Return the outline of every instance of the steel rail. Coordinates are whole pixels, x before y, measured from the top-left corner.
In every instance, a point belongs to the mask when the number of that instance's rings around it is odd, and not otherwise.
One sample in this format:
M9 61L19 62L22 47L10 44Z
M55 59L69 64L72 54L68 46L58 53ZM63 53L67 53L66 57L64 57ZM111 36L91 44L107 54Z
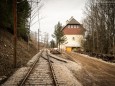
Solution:
M18 85L19 86L24 86L25 83L31 73L35 66L37 62L38 62L41 55L40 55L37 60L33 63L32 67L29 68L29 70L25 76Z
M53 61L51 61L46 50L46 54L47 58L43 57L42 54L43 50L38 58L29 69L29 70L26 74L24 78L22 79L18 85L19 86L24 86L24 85L31 73L35 67L36 63L38 62L40 57L42 57L46 60L48 61L49 66L52 76L54 86L59 86L57 79L55 74L54 69L52 65Z
M51 56L49 57L53 58L57 60L60 61L67 63L67 61L54 57L50 55L47 56Z
M41 55L42 58L48 61L49 60ZM50 61L53 63L54 63L51 59Z
M59 86L57 79L55 74L54 69L50 60L49 56L48 56L48 52L46 50L47 57L48 57L48 61L51 72L53 80L54 86Z

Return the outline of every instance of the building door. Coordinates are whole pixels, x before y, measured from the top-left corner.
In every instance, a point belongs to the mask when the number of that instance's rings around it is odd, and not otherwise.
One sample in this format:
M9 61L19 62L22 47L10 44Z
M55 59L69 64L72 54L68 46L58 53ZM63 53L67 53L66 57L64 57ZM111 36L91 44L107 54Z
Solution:
M71 52L72 48L70 47L66 47L66 51L69 52Z

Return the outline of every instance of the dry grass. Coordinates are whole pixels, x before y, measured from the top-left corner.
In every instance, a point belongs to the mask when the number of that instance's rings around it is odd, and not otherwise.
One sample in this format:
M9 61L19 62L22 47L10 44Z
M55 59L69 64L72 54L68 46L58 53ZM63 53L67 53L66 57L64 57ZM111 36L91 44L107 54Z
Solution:
M0 31L0 76L8 76L12 75L12 73L17 69L14 69L13 64L13 38L12 34L9 33L5 31ZM32 45L30 45L30 51L27 51L27 42L23 41L25 40L19 39L18 38L17 45L17 68L22 67L20 66L25 66L25 65L28 61L29 60L33 57L32 56L36 54L36 48Z

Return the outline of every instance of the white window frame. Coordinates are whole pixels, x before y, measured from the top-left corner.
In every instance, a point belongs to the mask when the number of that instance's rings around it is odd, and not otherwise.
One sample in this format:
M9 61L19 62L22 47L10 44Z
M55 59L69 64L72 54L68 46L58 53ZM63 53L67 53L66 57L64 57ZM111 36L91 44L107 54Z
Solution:
M78 28L79 28L79 25L75 26Z
M71 37L73 38L71 39L75 41L75 37Z
M69 28L71 28L69 24L68 27Z
M71 25L71 28L73 28L73 25Z
M76 25L74 25L74 28L76 28Z

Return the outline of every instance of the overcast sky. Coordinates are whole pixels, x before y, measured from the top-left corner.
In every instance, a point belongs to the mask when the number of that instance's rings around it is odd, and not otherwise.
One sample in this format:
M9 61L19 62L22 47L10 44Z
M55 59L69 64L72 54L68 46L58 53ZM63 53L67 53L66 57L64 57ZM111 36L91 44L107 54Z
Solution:
M40 30L42 33L45 32L49 33L49 37L50 41L52 39L51 34L53 34L54 30L54 26L58 23L59 20L64 26L66 22L67 19L68 21L71 17L72 15L78 22L82 23L81 22L83 18L83 11L85 4L86 0L42 0L42 4L43 2L44 4L40 11L40 18L43 18L40 21ZM31 30L33 31L37 31L37 30L39 26L38 26L39 24L38 23L34 24L32 27L31 25ZM34 20L35 22L38 18L37 17Z

